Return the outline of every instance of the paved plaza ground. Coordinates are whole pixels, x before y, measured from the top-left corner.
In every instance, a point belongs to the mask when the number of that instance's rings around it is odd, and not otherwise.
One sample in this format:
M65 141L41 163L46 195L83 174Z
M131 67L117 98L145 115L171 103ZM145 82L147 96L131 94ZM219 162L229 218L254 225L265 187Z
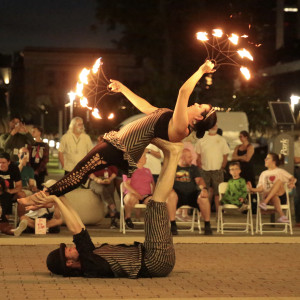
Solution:
M189 299L193 298L222 299L230 298L235 299L258 299L262 298L279 299L300 299L300 230L296 229L294 235L284 234L268 234L261 236L251 236L243 234L227 234L223 236L217 234L214 227L214 236L208 237L195 233L182 233L174 238L177 260L173 272L166 278L140 279L136 280L122 279L63 278L59 276L53 276L47 269L45 263L46 256L51 250L55 249L60 242L71 243L72 238L64 226L60 234L41 236L25 234L18 238L0 235L0 299L92 299ZM90 225L89 230L93 238L94 243L99 245L104 242L115 243L131 243L135 240L143 241L143 233L128 232L125 236L117 230L112 230Z

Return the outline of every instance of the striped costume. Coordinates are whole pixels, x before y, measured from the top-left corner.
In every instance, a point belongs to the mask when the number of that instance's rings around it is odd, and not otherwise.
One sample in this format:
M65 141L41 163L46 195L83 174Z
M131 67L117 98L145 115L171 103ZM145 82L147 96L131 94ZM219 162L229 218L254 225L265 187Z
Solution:
M111 245L105 244L100 247L95 249L93 252L106 260L109 264L116 278L117 277L126 277L134 279L140 277L165 277L171 272L175 264L175 252L169 226L169 220L166 203L152 201L148 203L145 215L145 241L143 244L135 243L135 245L128 246L124 245Z
M153 138L160 138L168 141L168 125L173 113L171 109L161 108L163 109L158 109L152 113L125 126L119 132L112 131L104 135L104 139L105 141L97 145L87 154L85 158L80 161L72 171L48 189L48 193L60 196L78 187L87 180L88 175L104 168L110 165L114 165L121 169L130 176L137 167L137 163L146 148Z

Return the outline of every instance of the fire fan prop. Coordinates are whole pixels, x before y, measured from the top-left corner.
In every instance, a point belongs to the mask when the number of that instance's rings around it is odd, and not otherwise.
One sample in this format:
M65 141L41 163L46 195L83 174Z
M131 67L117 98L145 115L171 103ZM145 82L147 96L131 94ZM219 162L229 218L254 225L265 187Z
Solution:
M98 58L92 68L88 69L84 68L79 75L79 79L76 86L76 90L75 94L80 100L80 105L92 111L93 116L98 119L102 119L101 115L97 106L103 97L108 94L116 94L109 91L108 86L110 82L105 75L102 66L103 65L102 58ZM114 119L114 114L110 113L107 119ZM89 107L89 103L93 103L93 105Z
M228 35L223 33L222 29L213 29L213 30L210 36L207 32L198 32L196 35L197 39L201 41L204 45L207 53L207 59L213 61L217 69L222 65L231 65L237 67L239 67L241 72L248 81L251 76L248 68L238 63L238 58L247 59L253 61L253 57L247 49L243 48L238 48L238 46L240 39L245 39L249 37L246 35L239 36L235 34Z

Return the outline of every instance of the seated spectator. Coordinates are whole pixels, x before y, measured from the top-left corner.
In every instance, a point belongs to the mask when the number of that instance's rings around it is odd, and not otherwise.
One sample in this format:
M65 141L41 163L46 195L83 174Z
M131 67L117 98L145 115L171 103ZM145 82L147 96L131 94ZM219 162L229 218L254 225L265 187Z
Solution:
M115 185L114 181L118 173L118 169L114 166L110 166L102 170L96 172L90 175L90 179L92 180L90 184L90 189L96 194L105 202L107 203L111 220L110 228L112 229L119 228L116 220L118 216L114 198Z
M7 219L10 214L12 214L12 204L19 198L26 196L22 189L22 183L20 171L16 164L10 161L10 155L3 151L0 155L0 178L4 179L6 188L6 192L1 195L0 196L1 205L2 209L2 221L8 221Z
M47 164L49 160L49 146L48 144L43 142L41 137L43 134L43 128L35 126L33 126L32 131L32 136L34 137L35 141L32 146L29 147L30 153L30 164L31 166L34 170L34 178L35 178L38 189L42 190L43 188L42 184L43 184L45 180L45 176L49 173L47 173Z
M240 177L241 170L239 162L231 162L229 165L229 172L233 178L229 179L227 188L221 200L221 204L231 204L235 205L239 207L241 211L245 210L247 206L246 204L247 198L247 185L245 179Z
M47 208L42 208L35 210L31 210L27 213L21 216L20 217L20 223L16 230L19 236L25 229L27 233L34 233L35 231L35 220L39 218L46 218L46 224L47 232L52 233L59 233L60 231L60 226L62 223L62 217L60 211L56 205L51 206L53 207ZM48 188L52 185L56 183L56 180L48 180L48 181L44 183L44 187Z
M10 161L14 162L18 161L18 152L21 147L26 147L34 143L34 140L31 134L29 133L27 128L24 123L22 123L20 119L16 117L12 117L10 120L9 125L9 133L5 133L0 136L0 147L4 149L4 151L8 153L10 156Z
M208 192L204 181L200 174L200 171L196 165L192 165L192 152L188 149L183 149L182 155L177 168L173 189L167 201L167 205L169 213L171 224L171 231L173 235L178 235L177 227L175 219L176 209L184 205L188 205L195 208L199 208L204 219L205 226L204 235L211 235L212 231L210 225L210 203L208 197Z
M285 170L278 167L284 163L284 157L282 154L278 155L274 153L269 153L265 159L265 165L268 170L262 172L259 178L258 186L254 189L249 181L248 184L248 189L252 192L256 192L263 193L263 199L259 206L262 210L266 211L269 203L274 206L276 211L280 216L277 221L280 223L288 223L289 221L287 217L284 214L281 208L281 204L286 204L286 195L285 191L284 184L287 183L290 189L294 188L297 180L289 173Z
M131 178L127 178L127 176L123 174L123 180L125 189L124 192L125 196L124 198L125 216L125 220L126 226L130 229L134 229L134 224L132 223L131 216L132 210L136 204L140 203L147 204L151 197L155 185L153 177L150 170L148 168L144 168L146 161L146 156L145 151L144 153L138 162L137 165L138 168L133 173Z
M18 153L19 160L17 163L19 169L21 174L22 184L22 189L26 195L27 196L38 191L37 186L36 188L36 183L34 175L34 171L32 167L29 164L29 150L24 147L19 150L19 155Z

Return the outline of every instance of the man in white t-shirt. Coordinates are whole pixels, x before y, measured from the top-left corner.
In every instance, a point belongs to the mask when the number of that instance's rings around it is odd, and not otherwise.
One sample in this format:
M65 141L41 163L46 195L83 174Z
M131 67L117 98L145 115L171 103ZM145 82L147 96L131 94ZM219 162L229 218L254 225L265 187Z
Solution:
M197 163L199 168L201 169L201 176L204 180L207 188L212 187L215 196L214 198L216 210L217 212L219 205L219 200L218 187L220 183L224 181L224 170L226 166L227 162L228 155L230 150L226 141L225 138L217 134L218 125L217 127L217 123L203 138L198 140L195 147L196 152L198 155Z
M300 135L294 143L294 158L295 168L294 175L297 180L296 185L296 193L294 198L295 214L295 219L296 223L295 226L300 227Z
M159 148L152 144L149 144L146 149L146 165L145 163L144 167L150 169L151 172L153 176L155 182L156 184L159 175L161 171L161 166L163 159L163 153Z
M73 170L73 169L80 160L84 158L89 151L94 147L90 138L85 132L85 130L82 118L76 117L71 120L67 133L63 135L61 139L60 144L58 151L59 160L66 174Z

